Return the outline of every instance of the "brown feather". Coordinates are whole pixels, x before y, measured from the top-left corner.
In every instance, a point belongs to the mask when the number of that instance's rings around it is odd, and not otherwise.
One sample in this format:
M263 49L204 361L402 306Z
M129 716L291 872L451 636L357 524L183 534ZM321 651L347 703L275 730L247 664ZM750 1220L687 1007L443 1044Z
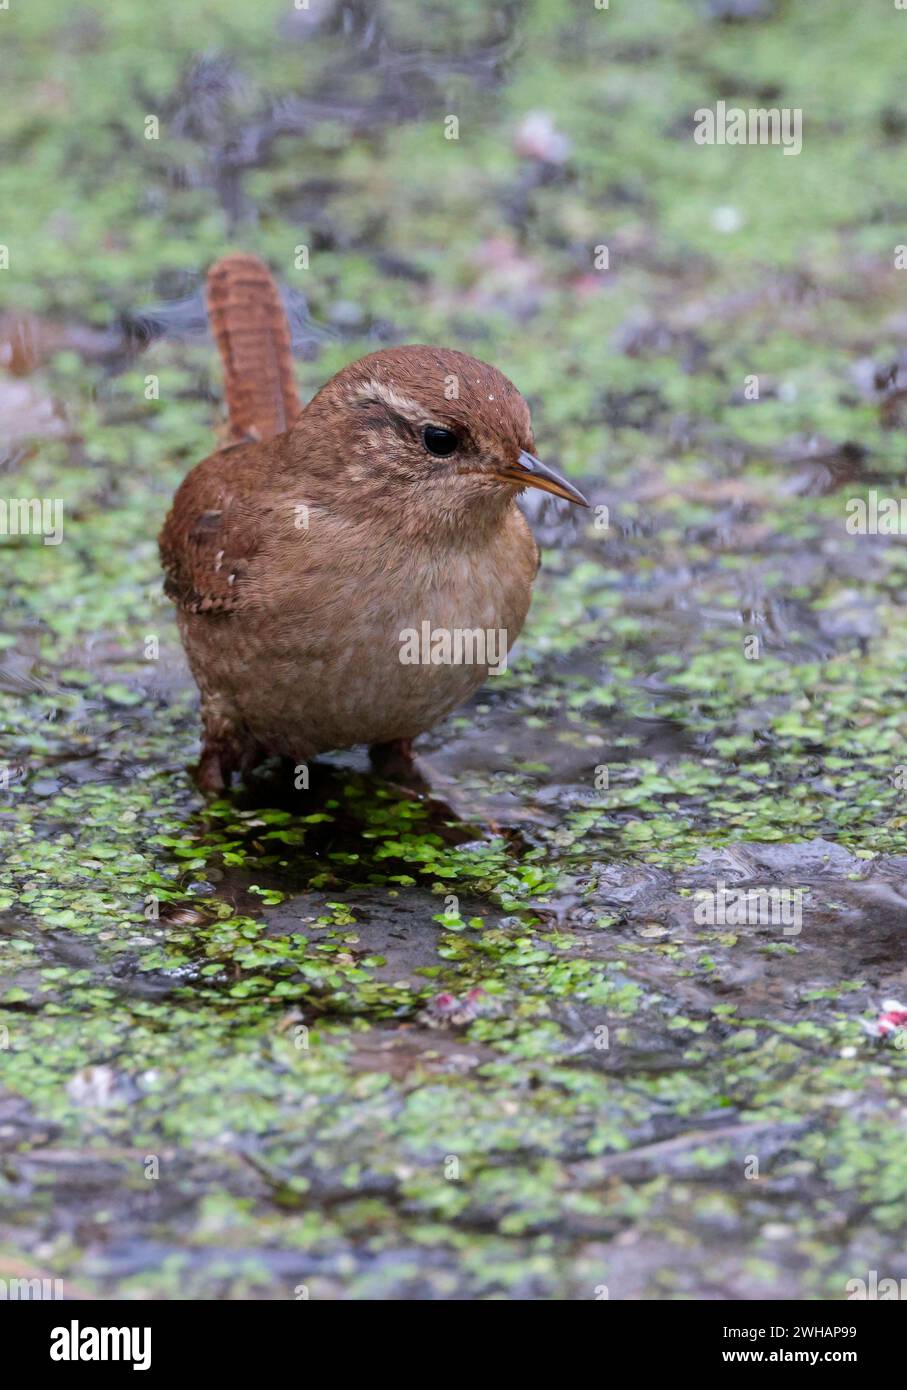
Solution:
M276 285L267 267L255 256L235 253L220 260L210 269L207 279L207 305L212 331L223 362L226 398L232 439L266 439L289 428L302 409L295 385L289 327Z

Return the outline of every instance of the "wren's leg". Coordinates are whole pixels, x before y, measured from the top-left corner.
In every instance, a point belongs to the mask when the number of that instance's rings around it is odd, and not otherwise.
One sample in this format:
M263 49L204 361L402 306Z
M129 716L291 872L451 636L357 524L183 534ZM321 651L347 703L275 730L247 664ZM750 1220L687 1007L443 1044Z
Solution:
M201 757L197 768L195 780L200 790L206 795L215 796L220 794L228 787L233 769L225 757L225 748L206 740L203 746Z
M232 774L241 767L247 746L247 740L242 730L224 709L219 700L215 697L203 700L202 712L203 732L203 743L201 756L196 774L196 781L201 791L208 795L218 795L229 788Z
M372 744L369 750L370 761L373 769L377 774L391 780L411 780L418 776L415 766L415 760L412 748L413 738L405 738L386 743Z
M268 752L252 738L243 741L241 737L232 740L210 741L206 735L196 777L200 789L207 794L217 795L229 789L233 772L238 771L242 781L247 783L252 772L266 760Z

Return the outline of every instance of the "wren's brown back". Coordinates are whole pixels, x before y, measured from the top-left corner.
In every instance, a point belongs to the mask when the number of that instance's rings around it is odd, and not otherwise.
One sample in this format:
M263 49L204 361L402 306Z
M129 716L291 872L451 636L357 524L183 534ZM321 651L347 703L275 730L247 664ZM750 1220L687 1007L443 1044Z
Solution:
M226 256L213 265L207 276L206 297L211 328L223 362L231 440L267 439L289 428L302 409L295 385L289 326L274 280L264 262L246 253Z

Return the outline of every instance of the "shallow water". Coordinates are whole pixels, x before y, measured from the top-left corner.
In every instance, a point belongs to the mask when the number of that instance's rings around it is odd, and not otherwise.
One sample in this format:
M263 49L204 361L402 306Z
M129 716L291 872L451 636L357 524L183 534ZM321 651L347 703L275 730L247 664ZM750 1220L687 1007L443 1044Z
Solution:
M901 487L906 439L891 398L906 323L891 294L888 106L900 77L894 53L850 11L709 22L685 6L662 4L575 31L541 5L524 18L524 64L507 67L473 9L463 10L458 97L472 144L443 145L432 103L437 66L412 83L392 56L417 21L398 6L380 80L405 88L386 139L351 109L311 133L258 142L247 173L218 126L258 131L273 93L293 93L346 51L335 34L275 56L275 15L224 19L220 43L243 82L185 66L208 38L165 6L157 38L84 18L45 126L42 52L62 39L46 17L19 33L23 93L11 138L35 160L58 148L74 104L94 133L55 191L81 252L78 275L58 271L25 160L14 174L10 237L23 258L12 310L32 317L23 376L0 376L0 419L13 382L35 392L28 430L5 450L2 481L10 496L62 496L67 523L60 547L7 537L0 687L6 786L0 790L0 1191L0 1272L55 1274L73 1291L141 1297L528 1297L843 1298L849 1277L904 1276L904 1049L869 1034L885 999L907 997L903 539L846 533L846 498ZM315 251L308 280L284 276L297 305L303 390L379 342L437 339L497 361L531 397L540 455L561 465L609 516L526 502L546 553L532 612L510 670L418 745L426 791L380 783L359 751L324 760L300 792L278 770L206 808L187 773L198 752L195 698L157 572L154 537L176 482L212 446L217 372L192 315L200 272L228 236L284 265L303 221ZM756 64L764 81L808 93L811 133L795 177L777 150L694 152L684 121ZM529 78L573 143L564 165L512 150ZM156 43L155 93L182 133L147 151L122 133L122 110L145 112L135 69ZM718 887L781 893L797 919L702 919ZM607 280L592 277L587 252L605 235L614 249ZM858 92L865 113L844 138L836 113ZM748 373L760 374L760 400L742 397Z

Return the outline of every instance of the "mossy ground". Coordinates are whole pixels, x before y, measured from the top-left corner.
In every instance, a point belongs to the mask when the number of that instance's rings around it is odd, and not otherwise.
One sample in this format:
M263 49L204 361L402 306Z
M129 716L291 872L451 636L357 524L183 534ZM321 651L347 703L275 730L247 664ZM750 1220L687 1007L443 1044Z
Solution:
M0 179L3 308L31 317L33 399L56 401L58 420L22 405L3 467L3 496L63 498L64 543L5 538L0 723L9 784L0 794L0 1153L0 1271L54 1273L75 1291L150 1297L448 1297L843 1297L849 1277L905 1276L905 1054L863 1032L885 996L903 994L907 819L903 537L848 535L844 501L873 487L898 496L907 441L872 380L904 348L906 271L895 270L895 247L905 241L903 48L907 17L890 6L755 4L748 21L722 22L720 2L581 6L382 5L372 46L338 32L329 6L84 4L58 13L14 3L0 18L6 109ZM320 326L298 368L303 392L380 342L440 341L496 362L531 398L539 451L577 478L611 514L608 530L572 514L541 517L545 564L515 665L423 744L436 800L413 800L369 777L358 755L329 760L295 796L259 788L204 808L186 771L197 751L194 697L158 578L155 537L175 484L211 447L218 377L211 346L170 309L167 333L138 355L117 346L119 318L196 290L206 264L230 246L264 254ZM692 112L716 102L803 108L804 151L694 145ZM765 925L697 926L693 894L718 882L805 891L801 933ZM539 105L572 143L566 163L545 165L514 153L514 130ZM301 96L337 106L241 162L236 148ZM2 407L23 380L0 375Z

